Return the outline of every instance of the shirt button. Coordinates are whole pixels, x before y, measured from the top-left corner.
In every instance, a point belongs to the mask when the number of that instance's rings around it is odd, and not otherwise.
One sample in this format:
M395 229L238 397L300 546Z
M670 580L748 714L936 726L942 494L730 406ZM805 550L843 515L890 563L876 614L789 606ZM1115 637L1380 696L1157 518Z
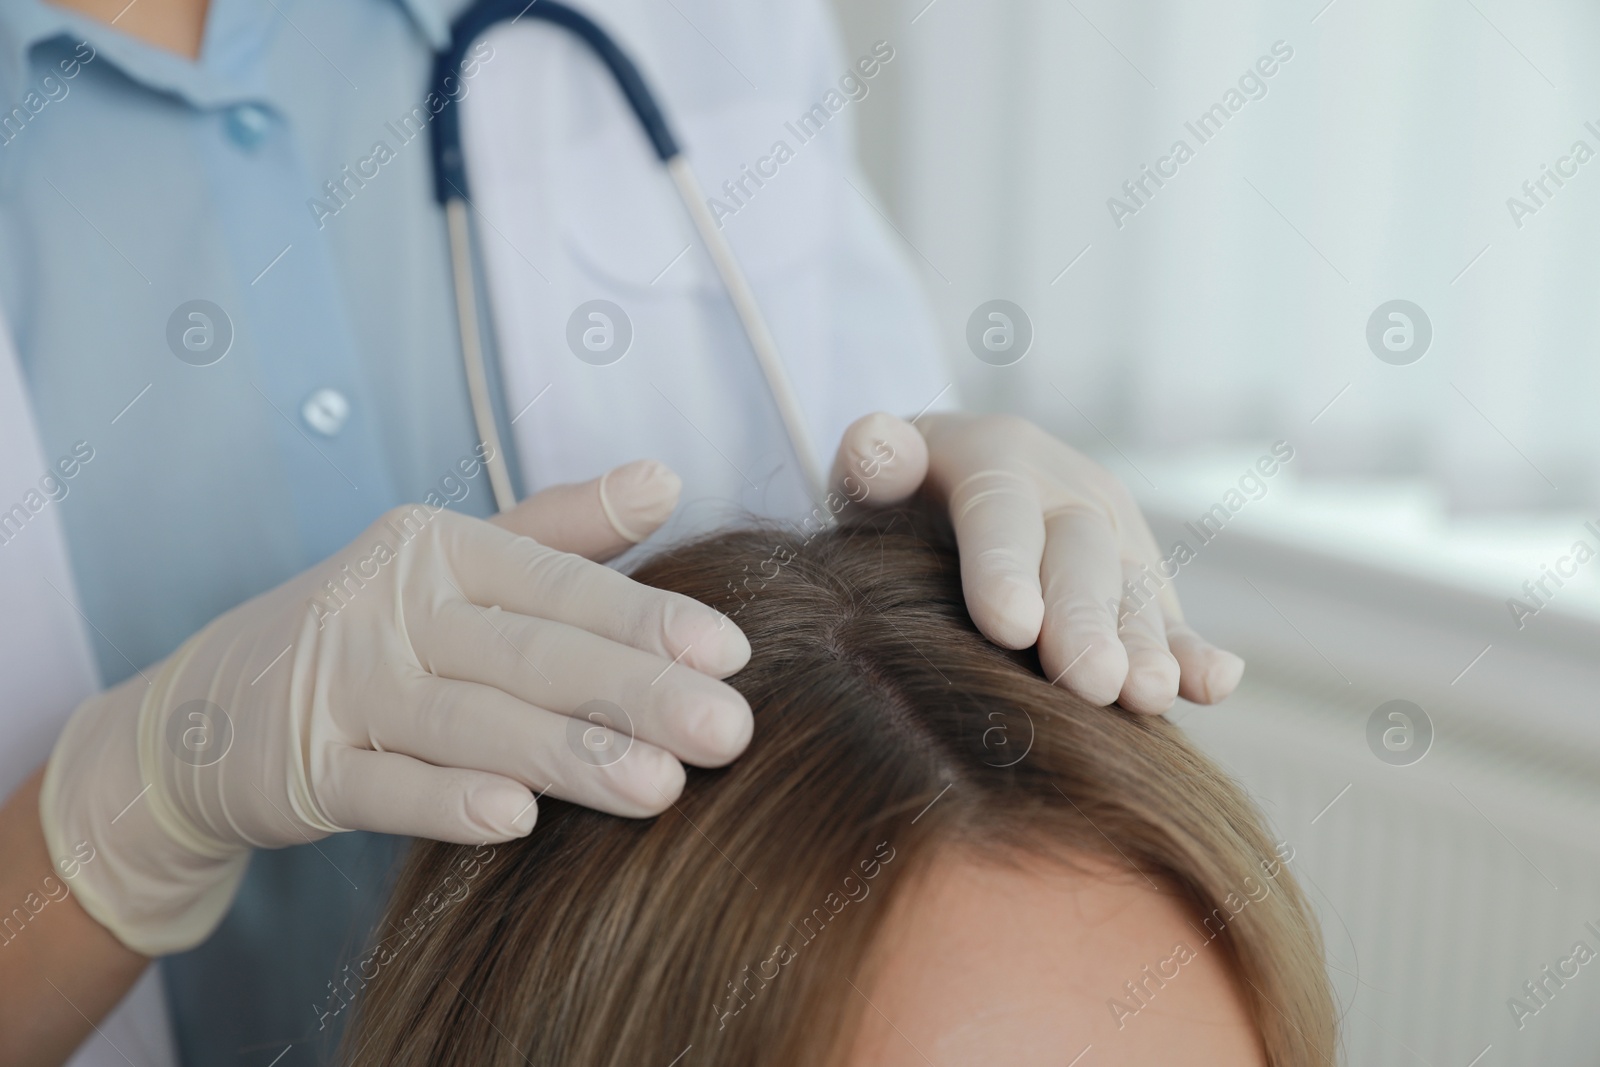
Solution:
M301 414L306 423L315 431L324 436L333 437L341 431L350 414L350 404L344 394L335 389L323 388L312 393L302 405Z
M265 108L254 104L240 104L229 109L226 114L225 121L228 134L235 144L242 148L253 149L265 138L271 124L271 116Z

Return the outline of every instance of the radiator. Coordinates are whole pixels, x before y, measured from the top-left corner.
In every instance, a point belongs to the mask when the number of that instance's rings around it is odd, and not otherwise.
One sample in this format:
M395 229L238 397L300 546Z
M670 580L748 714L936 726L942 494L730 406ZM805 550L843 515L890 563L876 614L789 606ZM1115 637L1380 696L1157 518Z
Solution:
M1218 707L1179 706L1172 716L1255 797L1280 837L1295 846L1294 870L1317 908L1341 1013L1345 1063L1359 1066L1489 1067L1600 1064L1600 956L1584 965L1573 954L1578 942L1600 954L1600 778L1589 761L1549 743L1518 739L1515 708L1498 727L1438 704L1428 709L1437 733L1431 749L1415 764L1393 767L1370 750L1366 722L1391 695L1311 674L1277 674L1257 659L1237 695Z

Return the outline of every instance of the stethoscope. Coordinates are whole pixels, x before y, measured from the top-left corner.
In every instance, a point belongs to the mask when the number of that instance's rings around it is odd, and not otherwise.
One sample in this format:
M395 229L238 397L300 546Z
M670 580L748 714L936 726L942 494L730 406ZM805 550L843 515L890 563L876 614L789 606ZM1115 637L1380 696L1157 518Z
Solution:
M599 25L574 9L552 0L478 0L454 22L450 45L435 57L434 91L449 99L446 79L455 79L469 47L494 25L526 17L560 26L586 43L612 75L670 177L734 307L757 360L814 502L820 502L825 492L824 476L810 444L803 416L775 342L744 273L706 205L705 198L655 96L634 63ZM436 195L446 214L455 298L463 362L479 439L493 451L486 465L498 511L509 510L516 502L487 377L480 329L464 154L461 147L460 107L445 107L432 122L432 148Z

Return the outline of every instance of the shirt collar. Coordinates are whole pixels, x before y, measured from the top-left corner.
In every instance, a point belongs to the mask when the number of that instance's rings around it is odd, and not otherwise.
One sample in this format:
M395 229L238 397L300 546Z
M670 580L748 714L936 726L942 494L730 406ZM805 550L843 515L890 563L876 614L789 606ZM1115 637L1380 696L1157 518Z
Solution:
M104 23L39 0L0 0L0 93L0 114L18 105L29 88L31 50L37 45L57 37L89 42L99 59L107 60L129 78L148 87L181 97L198 107L218 107L266 96L258 59L277 33L295 32L272 0L212 0L209 6L201 59L197 62L154 48ZM441 50L449 41L449 21L456 9L465 6L466 0L396 0L433 51Z
M0 4L0 94L0 113L8 112L21 103L29 73L29 52L34 44L65 31L58 13L30 0L20 0L16 3Z
M396 0L408 13L422 35L434 52L442 51L450 42L450 24L457 10L468 6L467 0Z

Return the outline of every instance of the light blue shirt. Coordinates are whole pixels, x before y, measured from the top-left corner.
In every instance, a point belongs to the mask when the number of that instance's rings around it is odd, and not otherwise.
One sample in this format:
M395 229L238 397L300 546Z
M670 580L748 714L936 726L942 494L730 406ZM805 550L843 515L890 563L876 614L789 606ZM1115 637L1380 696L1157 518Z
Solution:
M431 196L427 134L401 141L391 126L422 102L446 21L423 0L211 0L200 61L194 63L35 0L6 0L0 7L0 288L48 459L83 455L58 504L103 680L109 685L160 659L217 614L305 569L351 540L383 510L440 486L477 444L458 356L443 219ZM341 964L356 955L382 899L397 841L351 833L309 848L257 855L233 913L206 947L168 961L165 971L182 1056L188 1065L266 1064L292 1045L277 1067L325 1061L342 1017L319 1031L318 1016ZM481 474L458 507L486 515L490 492ZM357 171L382 140L395 154L368 178Z
M0 14L0 293L17 342L46 454L53 461L82 440L94 451L60 504L82 601L107 685L164 656L216 614L306 568L348 542L384 508L426 495L476 444L457 347L442 217L432 199L426 134L401 145L388 126L423 100L430 71L429 43L444 31L436 11L386 0L213 0L198 65L33 0L8 0ZM221 308L234 332L227 354L207 367L184 362L169 344L169 323L182 306L201 299ZM346 178L382 139L396 155L369 180ZM330 204L327 182L343 183L345 207L319 221L310 203ZM205 324L181 313L176 334L204 348ZM211 351L186 352L195 362L214 357L225 324L218 322ZM463 504L486 514L488 493L476 489ZM45 105L21 123L31 96ZM317 411L308 419L305 404L323 390Z

